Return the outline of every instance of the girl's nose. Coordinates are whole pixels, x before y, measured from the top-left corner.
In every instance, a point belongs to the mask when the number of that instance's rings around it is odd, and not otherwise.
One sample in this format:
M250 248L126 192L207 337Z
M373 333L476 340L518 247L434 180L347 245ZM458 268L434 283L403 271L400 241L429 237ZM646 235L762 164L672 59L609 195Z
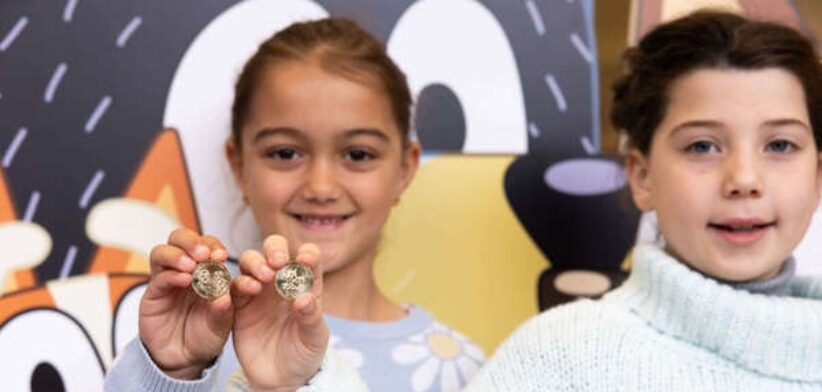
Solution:
M306 180L302 190L302 196L311 201L323 203L336 200L340 197L341 189L336 171L332 163L324 161L316 161L311 164L308 171Z
M761 197L763 190L759 165L754 153L738 152L729 157L724 166L723 196L729 198Z

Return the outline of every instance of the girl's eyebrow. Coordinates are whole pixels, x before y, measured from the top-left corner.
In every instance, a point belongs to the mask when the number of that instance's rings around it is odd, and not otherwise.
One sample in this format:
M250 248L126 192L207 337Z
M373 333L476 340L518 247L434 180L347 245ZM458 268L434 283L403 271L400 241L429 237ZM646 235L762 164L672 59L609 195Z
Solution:
M381 140L382 142L389 143L390 139L387 134L383 131L379 129L373 128L353 128L355 129L350 129L344 132L344 138L352 138L360 136L367 136L374 137Z
M721 129L725 127L721 122L713 120L690 120L677 125L673 128L670 134L672 136L681 131L688 128L698 128Z
M671 132L672 136L683 129L692 128L722 129L726 127L724 124L718 121L712 120L693 120L684 122L675 126ZM798 119L789 117L787 118L780 118L768 120L761 124L760 128L771 128L787 126L798 126L810 130L810 127L804 122Z
M256 143L267 137L279 135L283 135L293 137L301 137L300 131L295 128L289 127L274 127L272 128L264 128L257 132L254 136L252 140L252 144Z
M770 128L786 126L798 126L810 130L810 126L804 122L798 119L792 118L781 118L779 119L775 119L766 121L762 127L765 128Z

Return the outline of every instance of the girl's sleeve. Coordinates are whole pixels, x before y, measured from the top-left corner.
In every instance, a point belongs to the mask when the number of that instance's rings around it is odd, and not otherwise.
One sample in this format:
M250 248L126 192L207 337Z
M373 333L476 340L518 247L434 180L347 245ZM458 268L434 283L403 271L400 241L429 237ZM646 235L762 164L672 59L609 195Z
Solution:
M368 392L368 388L356 370L342 362L333 348L329 347L327 350L319 371L309 380L308 384L298 389L296 392ZM252 391L245 376L241 369L233 374L226 387L226 392L241 392Z
M139 338L135 338L127 345L125 349L116 359L105 380L105 391L134 392L142 391L163 392L167 391L182 392L208 392L216 390L218 374L219 359L210 367L204 370L201 378L194 380L180 380L169 377L153 362Z

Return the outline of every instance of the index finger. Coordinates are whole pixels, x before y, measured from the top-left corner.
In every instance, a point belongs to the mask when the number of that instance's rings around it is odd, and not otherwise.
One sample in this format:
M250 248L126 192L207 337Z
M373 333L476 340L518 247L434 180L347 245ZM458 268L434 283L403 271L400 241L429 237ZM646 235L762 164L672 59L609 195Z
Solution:
M289 261L289 256L288 241L282 235L270 235L265 240L263 244L264 252L269 265L271 267L275 270L279 269L286 265Z
M186 228L178 228L171 233L168 240L168 244L182 249L196 261L205 261L211 256L211 250L207 243L198 233Z

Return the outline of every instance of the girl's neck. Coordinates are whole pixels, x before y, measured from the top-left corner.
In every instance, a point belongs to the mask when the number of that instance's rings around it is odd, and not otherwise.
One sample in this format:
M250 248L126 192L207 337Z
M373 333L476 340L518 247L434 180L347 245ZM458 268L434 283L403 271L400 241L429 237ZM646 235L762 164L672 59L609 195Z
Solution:
M792 256L783 264L779 272L773 277L762 281L740 282L723 282L737 289L760 294L778 296L789 296L792 294L790 284L795 275L796 266L795 261Z
M787 296L791 295L791 291L790 284L795 275L795 260L790 256L781 266L775 275L764 279L751 281L728 281L708 274L692 266L674 253L670 248L666 247L665 252L677 260L691 270L701 275L732 287L736 289L758 294L778 296Z
M406 316L406 311L400 306L394 303L385 296L377 286L373 273L374 255L351 263L338 270L325 273L323 279L323 289L322 300L324 311L331 315L346 319L377 322L394 321Z

